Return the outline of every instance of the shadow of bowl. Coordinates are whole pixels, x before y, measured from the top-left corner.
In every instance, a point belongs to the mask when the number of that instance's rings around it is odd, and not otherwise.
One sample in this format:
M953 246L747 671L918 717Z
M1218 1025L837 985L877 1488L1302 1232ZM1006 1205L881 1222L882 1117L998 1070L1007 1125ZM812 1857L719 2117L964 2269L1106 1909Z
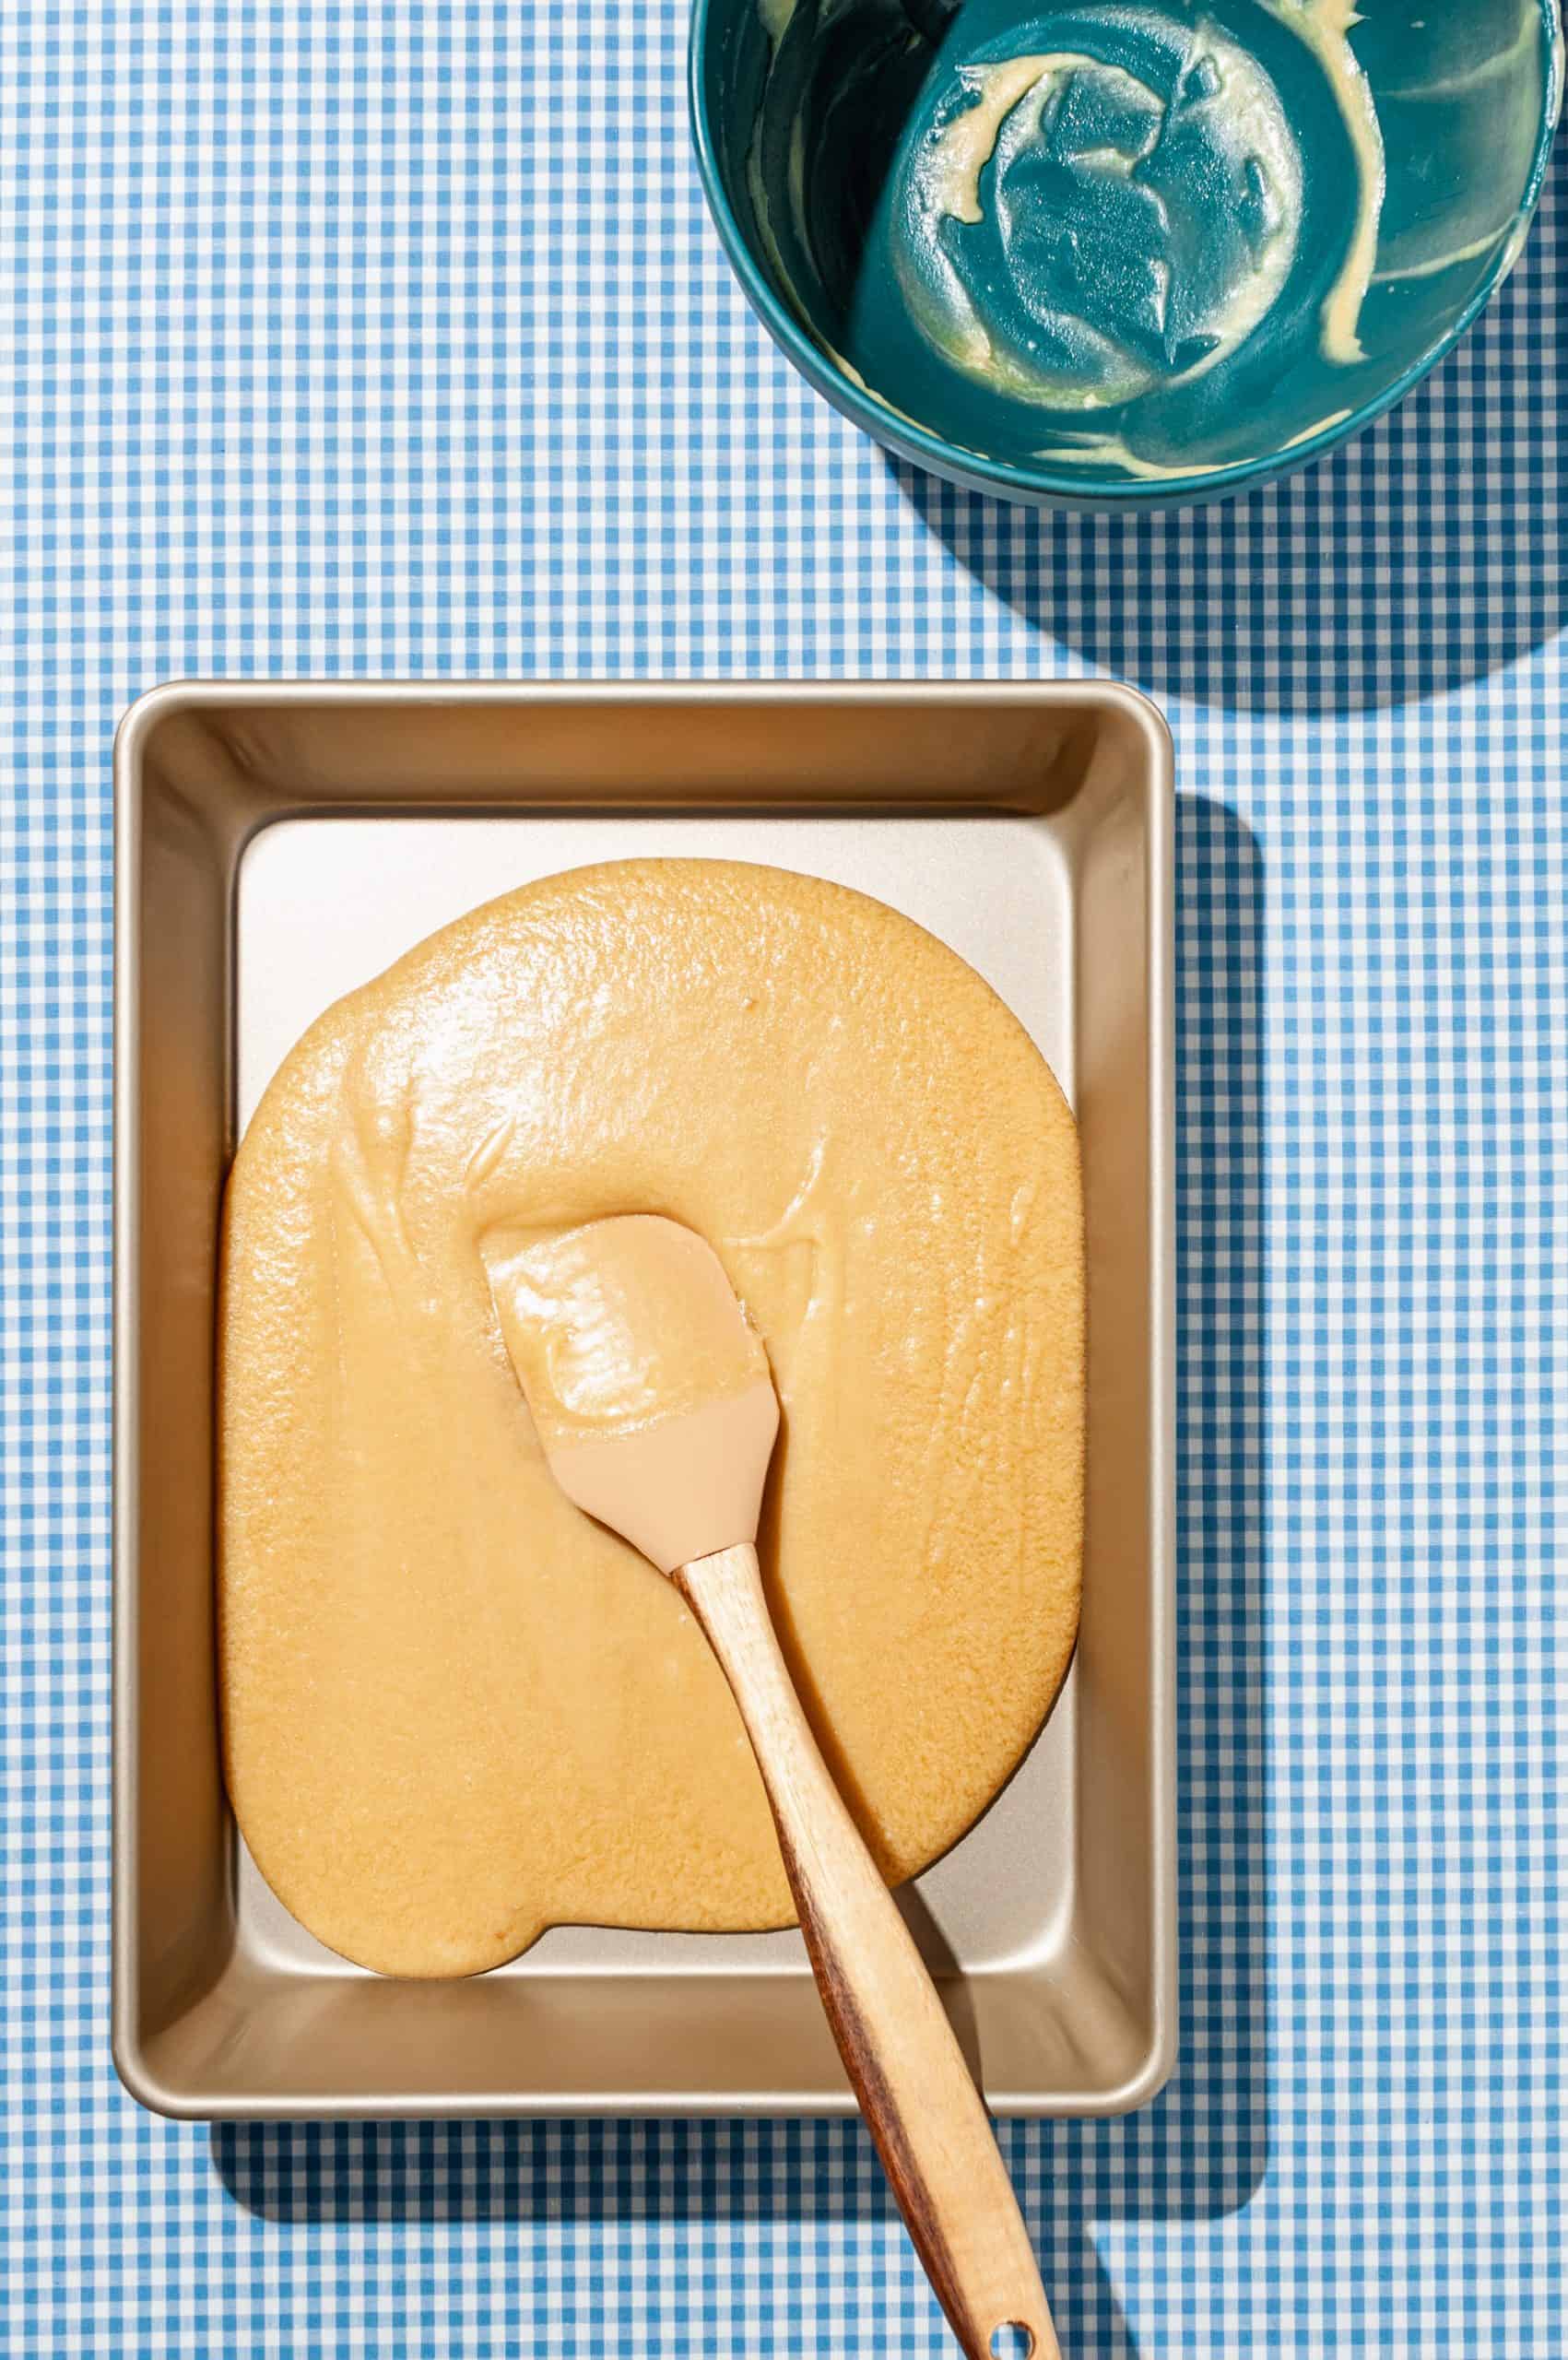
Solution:
M1449 694L1528 659L1557 638L1568 619L1557 484L1568 463L1568 419L1550 391L1568 372L1568 314L1556 298L1551 260L1568 229L1568 172L1558 160L1543 198L1541 231L1473 336L1397 413L1380 422L1356 449L1232 502L1167 515L1082 516L1038 512L957 490L925 470L890 457L887 466L908 510L976 582L1041 636L1044 671L1065 668L1052 649L1072 650L1090 667L1134 681L1162 702L1287 719L1356 714Z

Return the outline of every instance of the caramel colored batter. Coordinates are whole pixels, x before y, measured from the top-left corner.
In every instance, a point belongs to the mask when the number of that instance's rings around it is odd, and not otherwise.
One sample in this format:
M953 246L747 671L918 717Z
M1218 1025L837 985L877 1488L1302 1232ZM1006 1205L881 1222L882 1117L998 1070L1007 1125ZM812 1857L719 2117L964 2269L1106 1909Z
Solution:
M724 1680L676 1591L628 1547L570 1505L549 1477L502 1338L485 1264L503 1235L543 1236L618 1213L663 1212L710 1241L764 1343L784 1412L760 1541L775 1622L835 1773L886 1874L905 1876L942 1852L984 1808L1026 1750L1062 1677L1076 1630L1081 1531L1084 1294L1076 1127L1044 1061L988 985L925 931L861 894L763 867L649 860L574 871L510 895L440 933L312 1026L276 1077L240 1149L228 1196L221 1343L220 1667L229 1788L253 1858L290 1911L328 1944L367 1965L403 1975L467 1974L506 1960L556 1921L721 1930L787 1923L791 1906L760 1781ZM558 1331L562 1400L595 1404L592 1340Z

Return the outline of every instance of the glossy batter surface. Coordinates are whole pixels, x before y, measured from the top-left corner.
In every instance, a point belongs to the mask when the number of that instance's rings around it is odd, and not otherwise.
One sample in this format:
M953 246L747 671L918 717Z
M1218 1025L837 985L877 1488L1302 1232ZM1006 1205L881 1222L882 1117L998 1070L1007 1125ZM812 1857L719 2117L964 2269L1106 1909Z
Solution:
M621 1212L664 1212L710 1241L763 1339L784 1413L760 1539L774 1618L832 1765L886 1872L899 1877L934 1858L983 1811L1026 1749L1061 1679L1076 1628L1081 1540L1083 1317L1081 1212L1076 1128L1059 1090L1022 1029L973 972L925 931L865 896L776 870L725 863L646 861L577 871L521 891L448 928L321 1019L281 1068L242 1145L229 1192L222 1329L220 1645L227 1768L237 1815L259 1866L293 1914L336 1950L389 1973L458 1975L501 1963L554 1922L730 1929L787 1923L791 1907L760 1782L726 1688L678 1595L646 1563L566 1503L548 1476L497 1323L481 1245L504 1229L546 1232Z

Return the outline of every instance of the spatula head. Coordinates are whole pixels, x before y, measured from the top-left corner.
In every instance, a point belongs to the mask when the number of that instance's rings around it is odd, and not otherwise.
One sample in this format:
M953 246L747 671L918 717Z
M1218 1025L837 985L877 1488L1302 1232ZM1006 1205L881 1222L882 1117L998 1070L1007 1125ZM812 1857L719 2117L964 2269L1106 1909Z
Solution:
M553 1476L574 1504L620 1534L666 1573L699 1557L755 1538L766 1474L778 1428L778 1407L763 1350L716 1256L703 1239L681 1224L657 1215L615 1216L562 1231L497 1230L480 1241L501 1331Z

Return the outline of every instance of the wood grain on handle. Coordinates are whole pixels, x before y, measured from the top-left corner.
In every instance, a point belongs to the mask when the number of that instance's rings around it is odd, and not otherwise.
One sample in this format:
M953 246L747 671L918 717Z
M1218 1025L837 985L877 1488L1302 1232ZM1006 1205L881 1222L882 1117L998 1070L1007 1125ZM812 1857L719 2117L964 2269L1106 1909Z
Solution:
M911 2236L950 2324L970 2360L992 2360L993 2331L1012 2323L1032 2334L1033 2360L1061 2360L1033 2250L980 2096L920 1954L826 1767L787 1672L768 1612L754 1548L738 1545L678 1568L674 1579L702 1626L735 1694L764 1778L804 1935L831 2026Z

